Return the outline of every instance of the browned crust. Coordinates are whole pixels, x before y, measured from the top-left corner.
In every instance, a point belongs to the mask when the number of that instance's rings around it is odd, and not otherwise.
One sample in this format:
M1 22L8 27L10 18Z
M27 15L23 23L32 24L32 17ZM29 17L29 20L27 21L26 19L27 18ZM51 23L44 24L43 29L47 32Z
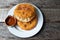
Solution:
M21 29L26 30L30 30L34 28L36 26L37 22L37 17L36 17L29 22L22 22L18 21L17 24Z
M35 9L32 5L28 4L18 4L15 9L14 12L14 16L17 16L22 18L26 18L31 17L35 15Z

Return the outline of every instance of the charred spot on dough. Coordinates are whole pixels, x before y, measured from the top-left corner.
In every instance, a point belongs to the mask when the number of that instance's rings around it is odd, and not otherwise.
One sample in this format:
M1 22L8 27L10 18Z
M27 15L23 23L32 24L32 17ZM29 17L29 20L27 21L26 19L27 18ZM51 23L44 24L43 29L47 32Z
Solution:
M27 27L26 23L24 26L25 27Z
M17 10L22 10L22 9L19 5L17 9L16 7Z
M30 21L29 23L31 24L33 22Z
M24 12L23 13L24 15Z
M21 6L19 9L18 7L18 10L22 10Z

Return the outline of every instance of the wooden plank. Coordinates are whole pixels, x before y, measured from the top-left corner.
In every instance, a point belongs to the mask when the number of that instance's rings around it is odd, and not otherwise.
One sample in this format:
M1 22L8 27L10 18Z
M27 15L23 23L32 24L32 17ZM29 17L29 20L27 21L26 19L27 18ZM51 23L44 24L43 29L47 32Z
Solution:
M45 24L39 33L33 37L25 39L22 39L15 36L10 33L4 23L1 24L0 22L0 25L4 25L5 26L0 26L0 38L7 40L5 39L9 40L13 39L11 40L34 40L32 39L36 40L40 40L41 38L41 40L54 39L60 39L60 23L45 23Z
M27 2L28 3L32 3L41 8L60 8L60 0L11 0L13 1L9 0L4 1L6 0L0 0L0 8L8 8L13 6L19 3Z
M43 12L45 20L44 24L41 30L38 34L33 37L25 39L19 38L11 34L8 30L6 25L4 24L6 23L0 23L0 40L49 40L47 39L52 40L60 40L60 0L11 0L13 1L9 0L0 0L0 10L3 10L1 11L3 12L0 11L0 13L5 13L7 13L9 10L11 8L15 5L19 3L25 2L32 3L39 7L39 9L40 7L42 12ZM5 9L6 8L8 9Z
M0 40L49 40L47 39L54 40L60 40L60 21L59 23L60 19L60 9L50 9L46 8L48 9L44 8L41 8L41 10L43 13L45 17L45 21L43 26L41 30L38 34L33 37L25 39L19 38L11 34L8 30L6 25L4 24L6 23L0 23ZM8 10L10 9L6 9ZM7 12L9 11L5 11ZM4 8L4 10L5 10L5 9Z
M50 23L51 22L55 23L56 22L60 23L60 9L45 9L47 8L43 9L42 7L41 11L43 12L45 20L47 20L45 21Z
M4 22L7 16L9 9L5 8L4 9L0 9L0 22Z
M56 22L60 23L60 9L53 9L55 8L52 9L48 8L50 9L46 8L41 8L42 13L44 14L44 19L45 17L46 22ZM7 8L2 8L4 9L0 9L0 13L2 14L9 13L7 12L11 9L9 8L5 9ZM1 16L0 15L0 17L1 17ZM3 17L4 17L4 16L3 15Z

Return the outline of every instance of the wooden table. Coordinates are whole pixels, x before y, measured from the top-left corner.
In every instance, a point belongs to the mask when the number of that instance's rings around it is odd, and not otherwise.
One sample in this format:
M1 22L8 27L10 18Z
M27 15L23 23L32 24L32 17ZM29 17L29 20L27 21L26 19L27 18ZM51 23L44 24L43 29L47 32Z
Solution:
M15 5L19 3L26 2L35 4L36 6L40 8L44 16L44 24L40 32L36 35L30 38L25 39L19 38L11 34L8 30L5 24L6 23L0 23L0 40L60 40L60 0L0 0L0 10L2 10L3 13L7 13L10 9L11 8ZM0 12L0 13L1 13L2 12Z

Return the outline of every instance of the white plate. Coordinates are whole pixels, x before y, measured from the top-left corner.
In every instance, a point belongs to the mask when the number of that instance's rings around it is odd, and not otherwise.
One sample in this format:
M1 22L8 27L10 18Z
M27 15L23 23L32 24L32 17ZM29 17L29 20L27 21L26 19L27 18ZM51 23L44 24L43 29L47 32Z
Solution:
M14 35L18 37L25 38L31 37L38 33L41 29L43 24L43 17L42 13L39 8L32 4L30 4L36 8L36 10L38 18L38 22L35 28L31 30L27 31L23 30L17 26L18 29L17 29L14 27L8 27L9 31ZM11 9L10 8L10 12L9 10L7 17L9 15L13 16L13 12L16 6L15 6Z

